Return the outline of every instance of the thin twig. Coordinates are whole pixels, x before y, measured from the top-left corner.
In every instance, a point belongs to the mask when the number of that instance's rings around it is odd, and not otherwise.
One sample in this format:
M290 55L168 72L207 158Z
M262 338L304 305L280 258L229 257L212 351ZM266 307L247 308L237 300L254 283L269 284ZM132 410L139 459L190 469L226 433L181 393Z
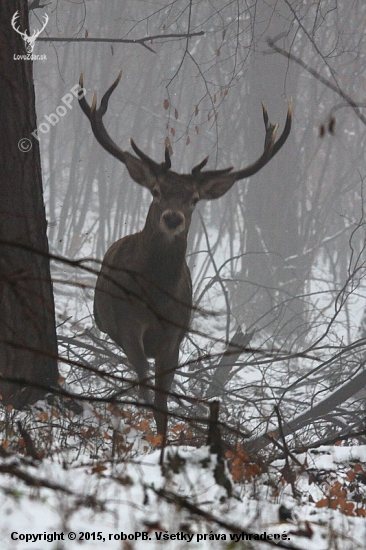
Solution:
M268 44L273 50L301 66L303 68L310 74L318 80L345 100L349 106L353 109L357 117L361 120L364 125L366 125L366 117L364 117L360 111L360 105L355 101L338 86L329 81L329 80L320 74L307 63L300 58L278 46L275 41L277 39L267 39Z

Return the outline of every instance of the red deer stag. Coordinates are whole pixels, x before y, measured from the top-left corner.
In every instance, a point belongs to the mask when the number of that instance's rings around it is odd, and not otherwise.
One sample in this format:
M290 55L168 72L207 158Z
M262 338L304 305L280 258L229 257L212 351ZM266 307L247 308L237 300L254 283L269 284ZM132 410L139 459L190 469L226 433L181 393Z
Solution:
M149 396L149 358L155 359L154 412L158 434L165 434L167 419L167 399L178 364L179 347L189 327L192 305L192 288L190 272L185 259L188 235L192 213L198 201L217 199L224 195L236 181L253 175L268 163L284 144L290 132L292 119L291 104L288 110L285 127L281 136L275 141L278 125L270 124L266 109L263 104L263 114L265 129L264 151L257 161L243 169L234 172L232 168L202 171L207 162L208 157L192 169L191 174L179 174L172 171L169 150L165 149L165 161L159 164L142 152L131 139L131 144L136 156L121 149L109 136L102 120L107 110L109 98L120 81L121 73L104 95L98 109L96 92L90 107L84 96L79 99L80 106L90 122L93 133L102 147L124 164L133 180L150 191L153 197L147 216L144 228L138 233L126 236L113 244L106 253L96 285L94 303L94 313L96 324L101 331L108 334L123 350L138 376L141 396L147 401ZM79 83L83 89L83 74Z

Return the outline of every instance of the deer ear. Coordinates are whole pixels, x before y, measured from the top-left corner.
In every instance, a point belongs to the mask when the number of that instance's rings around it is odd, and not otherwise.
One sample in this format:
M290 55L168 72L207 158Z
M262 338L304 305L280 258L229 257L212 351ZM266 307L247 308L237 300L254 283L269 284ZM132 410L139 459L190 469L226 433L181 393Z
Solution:
M232 187L236 180L235 175L228 174L217 175L210 177L207 181L203 181L199 186L200 199L211 200L216 199L221 197Z
M156 182L153 174L148 164L142 160L137 158L129 153L124 151L124 162L132 179L137 183L151 190L154 186Z

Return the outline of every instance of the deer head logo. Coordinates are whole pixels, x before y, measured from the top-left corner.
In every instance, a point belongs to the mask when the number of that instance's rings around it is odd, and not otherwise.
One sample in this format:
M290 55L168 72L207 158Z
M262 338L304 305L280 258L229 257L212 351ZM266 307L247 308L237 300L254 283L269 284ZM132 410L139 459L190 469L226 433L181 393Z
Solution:
M47 25L49 18L47 14L44 15L44 24L40 30L34 30L32 35L28 36L27 32L23 32L18 28L16 26L16 21L19 17L19 13L17 10L13 16L12 21L11 19L11 24L13 28L17 33L21 35L21 36L25 42L27 54L31 54L34 48L35 42L38 37Z

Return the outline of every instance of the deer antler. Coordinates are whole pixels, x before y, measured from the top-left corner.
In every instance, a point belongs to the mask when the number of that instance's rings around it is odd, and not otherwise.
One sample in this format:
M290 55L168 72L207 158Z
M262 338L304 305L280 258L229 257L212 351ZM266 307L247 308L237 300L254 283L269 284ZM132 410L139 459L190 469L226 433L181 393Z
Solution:
M118 85L122 75L122 69L117 78L104 94L101 100L99 108L97 108L97 95L95 92L90 106L83 95L79 99L80 106L91 123L91 127L96 138L103 148L122 162L126 164L126 155L129 155L116 144L109 135L105 127L102 119L107 110L110 97L113 92ZM143 162L150 167L153 171L158 172L170 170L171 162L168 148L165 149L165 161L159 164L142 152L131 138L131 145L134 151ZM83 74L80 74L79 87L83 89Z
M265 125L265 136L263 153L254 163L244 168L234 172L232 167L222 170L205 171L201 172L206 163L206 159L203 161L192 170L192 174L198 177L201 184L212 179L214 177L219 176L222 182L226 179L228 183L237 181L241 179L247 178L253 175L263 168L279 151L286 141L290 133L292 121L292 100L290 100L288 108L286 121L284 129L277 141L275 141L279 124L272 124L269 120L267 109L263 103L262 104L264 127Z

